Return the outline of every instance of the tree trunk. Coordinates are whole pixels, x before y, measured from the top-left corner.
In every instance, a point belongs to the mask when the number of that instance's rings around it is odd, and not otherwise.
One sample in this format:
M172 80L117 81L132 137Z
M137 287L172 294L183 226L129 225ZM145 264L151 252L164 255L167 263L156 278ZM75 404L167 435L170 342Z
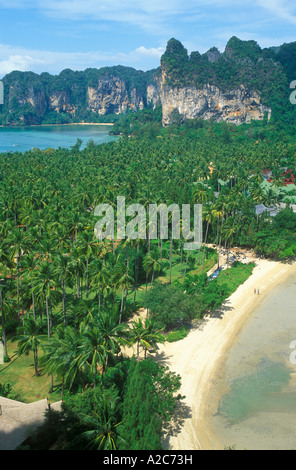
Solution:
M170 273L169 282L171 285L171 281L172 267L172 247L173 241L172 236L171 234L170 247Z
M203 273L204 264L205 256L205 251L207 238L209 226L209 221L207 224L206 235L204 245L203 255L202 266L202 275Z
M187 254L185 268L184 272L183 281L184 282L186 275L187 268L189 255L189 251Z
M122 289L122 292L121 305L120 311L119 324L121 324L122 316L123 307L124 295L124 289Z
M5 332L5 317L3 303L3 298L2 287L0 287L0 291L1 309L1 313L2 319L1 323L2 329L2 337L4 349L4 355L7 356L8 356L7 349L6 337Z
M32 299L33 315L34 321L36 321L36 317L35 306L35 300L34 293L32 290Z
M24 323L24 308L23 293L22 282L22 278L20 278L20 283L21 299L22 315L23 325Z
M48 337L50 337L50 326L49 313L48 302L48 298L46 295L46 311L47 321Z
M101 290L100 285L99 283L98 290L98 311L100 311L101 301Z
M64 277L62 281L63 297L63 310L64 322L65 327L66 325L66 292L65 285L65 281Z
M19 262L19 255L17 255L17 313L18 319L20 319L19 304L19 270L18 266Z
M80 294L80 282L79 275L79 271L77 268L76 272L77 282L77 297L79 300Z
M35 376L37 377L39 376L38 367L38 354L37 345L34 350L34 360Z
M180 273L179 277L183 276L182 275L182 271L183 255L183 244L181 241L181 252L180 267Z
M87 257L86 264L86 299L88 299L88 259Z
M139 259L139 241L137 244L137 253L135 259L135 282L134 299L134 307L136 302L136 298L138 283L138 277Z
M153 266L152 277L151 282L151 286L153 286L154 279L154 275L155 271Z

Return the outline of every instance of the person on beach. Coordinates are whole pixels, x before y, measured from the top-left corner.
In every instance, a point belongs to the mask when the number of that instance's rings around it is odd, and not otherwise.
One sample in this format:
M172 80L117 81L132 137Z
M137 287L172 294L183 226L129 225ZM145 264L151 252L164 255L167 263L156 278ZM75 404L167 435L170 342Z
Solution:
M259 296L259 293L260 295L259 288L257 292Z
M255 295L257 291L255 287L254 289L254 293Z

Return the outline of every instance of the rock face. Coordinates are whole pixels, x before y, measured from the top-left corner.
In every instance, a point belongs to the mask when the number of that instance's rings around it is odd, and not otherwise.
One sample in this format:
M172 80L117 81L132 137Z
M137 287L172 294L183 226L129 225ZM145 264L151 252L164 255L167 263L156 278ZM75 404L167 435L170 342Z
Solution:
M160 78L155 78L154 83L147 86L147 91L146 95L147 103L149 105L153 104L152 105L154 109L157 106L162 104L162 79Z
M242 85L237 89L222 93L217 86L205 85L200 90L193 87L173 88L166 85L164 80L162 85L161 94L161 98L163 117L163 125L165 126L171 123L176 113L179 115L181 120L196 118L206 119L212 119L217 122L224 121L235 124L249 123L252 120L263 120L266 114L269 120L271 113L271 109L262 104L260 96L257 92L248 89Z
M4 110L7 116L6 124L14 125L21 122L28 125L33 124L40 124L49 113L64 116L70 115L76 117L79 122L93 113L102 116L108 114L118 114L141 110L146 106L146 89L142 85L140 89L119 77L115 75L95 80L89 85L86 78L82 84L74 81L65 84L63 83L56 86L53 82L55 77L46 78L46 83L42 83L42 77L35 74L31 77L28 73L14 72L12 77L5 78L5 91ZM153 97L154 102L161 97Z
M110 79L99 80L97 87L88 87L87 92L88 109L100 115L111 114L117 114L124 113L128 110L136 111L144 108L144 97L138 92L136 88L132 88L129 96L124 81L117 77L113 77Z
M39 118L44 116L48 108L47 98L44 90L42 89L36 90L33 86L29 86L25 92L22 91L18 83L16 82L9 87L8 100L9 108L9 112L11 112L15 109L19 107L23 107L28 106L34 110L36 115L36 119L32 119L32 123L38 122ZM25 121L24 116L21 114L20 119L21 121Z
M262 120L267 113L269 119L271 115L271 109L262 104L260 94L243 85L224 93L216 86L208 84L198 88L193 86L173 87L167 84L167 77L164 70L161 75L155 78L147 85L145 90L140 90L135 86L129 90L124 80L116 76L98 80L96 85L87 86L84 92L85 96L83 104L74 100L70 89L64 90L54 90L48 93L41 86L31 85L24 90L18 82L14 82L10 85L8 94L9 110L9 121L13 121L14 110L21 110L18 114L18 120L27 124L41 123L48 112L75 116L77 112L82 109L101 116L109 114L120 114L129 111L136 111L144 109L146 105L162 106L163 120L163 125L167 126L174 120L174 116L178 115L181 121L194 118L207 119L212 119L218 122L223 121L239 124L256 120Z
M162 106L163 126L195 118L240 124L271 117L271 109L266 103L285 101L284 91L287 77L282 66L290 70L290 65L285 65L287 51L281 52L270 49L262 50L255 41L242 41L234 37L227 44L225 51L221 53L214 47L204 54L193 52L189 56L187 51L181 43L173 38L168 43L166 51L161 58L161 67L152 71L144 72L127 67L119 66L100 69L87 69L83 72L76 72L66 69L56 76L44 73L40 75L29 72L13 72L3 78L5 96L0 123L13 125L21 123L30 124L69 122L87 122L95 116L104 116L110 114L118 114L141 110L148 106ZM290 57L295 57L296 43L290 47Z
M76 115L75 114L75 106L71 104L71 99L69 93L66 91L55 91L48 96L48 109L57 112L58 114L63 113L68 113Z

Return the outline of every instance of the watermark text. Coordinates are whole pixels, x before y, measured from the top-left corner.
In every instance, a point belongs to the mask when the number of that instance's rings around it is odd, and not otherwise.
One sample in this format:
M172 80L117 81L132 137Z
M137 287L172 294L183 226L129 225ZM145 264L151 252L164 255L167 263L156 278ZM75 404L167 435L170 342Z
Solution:
M4 364L4 346L2 341L0 341L0 364Z
M0 105L3 105L4 103L4 86L2 81L0 79Z
M290 100L291 104L295 105L296 104L296 80L295 80L290 83L290 89L295 89L291 94L290 96Z
M126 239L135 240L139 239L144 240L148 239L153 240L159 239L164 240L171 238L174 240L180 240L181 234L185 241L184 246L184 250L194 250L199 249L202 243L202 205L198 204L194 205L194 213L191 220L191 208L190 204L182 204L182 209L176 204L172 204L168 206L164 204L149 204L147 209L142 205L137 203L126 206L125 196L117 196L116 221L116 239L121 240ZM102 218L96 224L94 229L96 238L100 240L107 239L115 240L115 212L113 208L110 204L100 204L95 208L94 215ZM171 235L169 235L169 226L171 226ZM191 222L193 222L193 228L191 228Z

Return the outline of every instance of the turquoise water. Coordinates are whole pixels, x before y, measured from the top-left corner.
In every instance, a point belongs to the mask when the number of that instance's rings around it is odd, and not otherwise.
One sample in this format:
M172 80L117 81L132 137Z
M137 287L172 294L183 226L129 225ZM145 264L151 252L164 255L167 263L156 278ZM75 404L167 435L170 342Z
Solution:
M235 345L229 351L224 366L217 377L213 392L217 394L224 391L215 414L212 419L212 427L219 440L224 447L234 446L238 449L261 450L287 450L296 448L296 366L290 362L290 356L293 350L290 346L292 341L296 340L296 310L295 306L296 292L296 272L281 286L268 295L252 316L237 338Z
M295 394L282 393L283 387L288 386L290 379L290 371L281 363L270 362L266 358L261 361L252 374L241 377L231 381L229 393L224 396L220 403L219 412L224 415L230 424L239 423L259 412L267 412L271 410L279 412L291 410L291 405L295 408Z
M33 126L9 128L0 128L0 153L9 152L24 152L36 147L43 150L49 147L57 149L58 147L69 148L75 144L78 137L83 141L81 148L85 147L88 141L93 140L96 144L100 144L113 141L118 139L118 137L108 135L112 126L98 125L56 125L52 126Z

